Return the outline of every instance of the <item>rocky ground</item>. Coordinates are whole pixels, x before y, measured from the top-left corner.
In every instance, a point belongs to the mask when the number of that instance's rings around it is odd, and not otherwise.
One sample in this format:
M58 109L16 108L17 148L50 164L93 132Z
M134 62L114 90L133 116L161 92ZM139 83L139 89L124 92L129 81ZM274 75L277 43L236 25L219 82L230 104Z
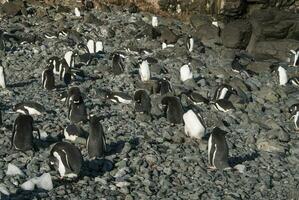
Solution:
M36 6L28 6L26 14L3 18L0 22L0 26L2 30L17 37L5 41L6 47L1 53L2 64L6 70L8 88L0 90L3 123L0 136L1 151L0 168L1 190L6 189L10 195L0 194L2 199L168 199L298 199L299 180L299 140L288 110L291 105L298 102L298 88L290 85L282 86L277 85L277 78L269 69L270 65L279 58L273 55L262 57L248 64L248 68L258 74L247 77L231 71L232 58L241 50L229 49L213 37L214 32L200 31L195 27L199 21L193 21L193 26L168 18L159 18L161 37L154 39L151 25L151 15L147 13L132 13L127 9L111 6L101 11L92 10L82 12L83 17L75 17L73 10L62 7L43 8ZM51 170L47 158L54 142L58 141L63 129L69 122L67 118L67 110L58 96L67 89L56 79L57 85L62 85L53 91L42 90L41 75L46 65L47 59L54 55L62 57L66 51L75 49L78 42L86 43L89 38L104 42L105 57L94 64L82 67L87 76L99 77L97 79L74 83L79 86L85 96L85 103L89 112L102 116L102 123L105 130L108 147L107 157L96 162L89 162L85 145L75 144L80 148L85 161L80 178L74 181L60 180L57 172ZM208 128L206 137L202 140L191 139L184 135L184 125L171 126L158 108L160 94L151 94L153 108L151 121L136 117L134 113L134 105L124 105L104 102L96 91L101 88L127 92L132 95L139 87L139 76L134 65L138 59L146 56L125 52L126 48L137 50L143 48L152 50L151 56L159 60L154 69L162 67L168 68L169 74L151 73L154 78L169 77L176 94L191 88L210 98L221 83L227 83L237 89L239 95L232 95L230 99L236 108L235 112L223 113L216 110L210 105L199 106ZM37 141L40 151L24 153L10 150L11 130L16 114L9 113L14 105L25 100L32 100L42 103L48 111L41 117L35 117L35 126L49 135L45 141ZM208 136L214 126L218 126L227 131L227 139L229 147L229 162L231 166L245 166L245 170L241 172L236 170L214 171L207 170L207 142ZM31 177L39 176L48 171L53 179L54 188L49 191L42 190L26 191L20 190L20 185ZM126 68L123 74L116 76L109 72L111 64L110 54L119 50L126 54ZM194 80L181 84L179 73L180 66L191 62ZM70 30L67 38L45 39L44 32L55 32L66 28ZM9 163L15 164L24 172L25 176L7 176L5 172ZM191 54L186 50L185 41L188 34L192 34L195 39L195 48ZM176 47L163 49L160 42L171 35ZM296 75L297 69L293 67L286 68L290 76ZM187 102L183 98L182 103L186 108ZM88 131L88 125L83 127Z

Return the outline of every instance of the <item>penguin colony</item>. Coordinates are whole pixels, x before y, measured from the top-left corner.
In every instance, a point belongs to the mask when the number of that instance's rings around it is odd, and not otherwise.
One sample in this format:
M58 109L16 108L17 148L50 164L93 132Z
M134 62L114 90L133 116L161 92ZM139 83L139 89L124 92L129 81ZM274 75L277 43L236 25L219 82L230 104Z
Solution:
M87 137L85 147L91 160L105 157L107 147L104 130L102 123L102 116L90 114L84 100L86 96L80 89L80 84L87 80L95 80L99 78L85 75L84 67L98 62L105 56L110 56L111 64L109 71L112 77L127 73L126 68L126 61L129 56L135 56L138 60L136 64L141 86L154 82L158 86L143 87L133 92L133 95L120 91L113 91L107 88L101 88L97 92L101 99L109 104L118 104L122 106L133 105L135 114L149 116L148 124L152 120L157 120L164 117L171 126L184 126L185 136L199 140L203 140L208 136L207 162L210 169L229 169L234 166L229 165L229 149L226 139L227 131L215 126L207 127L205 120L201 112L201 107L210 107L220 112L230 113L237 109L230 100L230 96L239 96L238 90L230 85L225 83L219 85L214 92L213 97L209 95L204 96L198 91L190 89L177 94L173 88L172 84L167 75L167 69L163 68L158 70L161 75L166 74L163 78L157 80L152 74L156 61L149 52L135 52L129 49L112 52L105 51L103 42L88 39L86 43L78 43L73 51L67 51L63 57L55 56L48 58L41 76L41 87L48 92L61 92L61 99L68 111L67 116L70 124L63 128L64 140L54 143L48 157L49 162L57 171L61 178L67 177L72 178L80 176L81 171L84 161L80 149L73 144L78 138ZM38 151L35 141L41 138L39 130L34 127L34 116L47 114L45 107L38 102L30 101L25 101L17 104L11 109L18 114L13 125L11 141L11 148L23 152L30 150ZM277 81L280 86L290 85L299 86L299 80L296 76L289 79L285 67L280 64L274 64L270 70L278 76ZM255 76L240 61L245 59L252 63L252 58L242 55L236 55L231 64L231 70L239 74L245 74L245 76ZM194 80L194 73L196 66L186 62L180 69L180 80L183 85ZM191 53L202 44L190 35L186 35L186 52ZM294 124L295 129L299 131L299 104L294 104L289 108ZM162 112L161 116L151 115L153 104L151 98L152 94L158 94L160 98L158 106ZM299 50L291 50L289 66L298 66ZM6 89L6 80L4 67L0 65L0 84L2 88ZM162 40L161 49L175 48L175 45ZM152 27L158 31L159 25L157 17L152 17ZM89 130L83 130L82 124L88 124ZM47 34L46 39L53 39L58 38ZM187 106L182 106L182 99L187 100ZM76 8L75 15L80 18L80 12ZM58 88L59 83L63 84L62 89ZM88 132L88 137L84 136L84 132ZM64 32L64 36L68 34Z

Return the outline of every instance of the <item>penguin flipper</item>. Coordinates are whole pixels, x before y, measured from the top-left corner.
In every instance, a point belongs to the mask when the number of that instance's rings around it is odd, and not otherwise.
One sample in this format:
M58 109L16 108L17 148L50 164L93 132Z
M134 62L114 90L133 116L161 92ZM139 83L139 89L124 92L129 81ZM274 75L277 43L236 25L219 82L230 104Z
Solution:
M33 130L34 132L35 130L38 134L38 139L40 140L41 139L40 132L38 128L34 127Z
M16 128L16 122L15 122L13 127L11 141L11 145L10 149L14 148L13 147L13 142L15 134Z

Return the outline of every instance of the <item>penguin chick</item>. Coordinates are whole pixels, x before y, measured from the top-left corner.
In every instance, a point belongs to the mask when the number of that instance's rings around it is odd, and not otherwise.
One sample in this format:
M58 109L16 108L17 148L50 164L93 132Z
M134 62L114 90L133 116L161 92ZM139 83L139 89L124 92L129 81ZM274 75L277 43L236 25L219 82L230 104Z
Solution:
M209 167L212 169L223 169L230 168L229 164L228 163L228 159L229 151L225 136L226 132L217 127L215 127L212 132L209 138L208 143L208 159Z
M13 148L18 150L25 151L33 149L33 131L37 131L38 135L38 139L40 139L40 134L39 130L33 127L33 119L30 115L26 115L20 114L16 119L13 126L11 142L11 149L13 146Z
M139 90L134 93L135 108L135 112L140 113L144 113L149 115L151 112L151 99L147 92L144 90Z
M101 125L99 117L95 116L91 116L93 117L90 117L89 126L89 136L87 142L87 147L88 153L90 158L97 158L102 157L105 155L106 147L106 141L104 131L102 125Z
M73 178L78 176L81 170L83 159L82 155L79 149L75 146L69 143L65 142L57 142L52 148L50 152L49 161L50 161L50 165L52 165L57 169L59 173L61 178L66 177Z
M199 113L195 114L193 110L188 110L183 116L183 118L185 126L185 134L190 137L193 138L201 139L205 134L206 128L202 117Z
M184 112L180 101L179 98L172 96L164 96L161 101L163 110L165 111L167 120L171 123L174 124L179 124L183 122L183 114Z

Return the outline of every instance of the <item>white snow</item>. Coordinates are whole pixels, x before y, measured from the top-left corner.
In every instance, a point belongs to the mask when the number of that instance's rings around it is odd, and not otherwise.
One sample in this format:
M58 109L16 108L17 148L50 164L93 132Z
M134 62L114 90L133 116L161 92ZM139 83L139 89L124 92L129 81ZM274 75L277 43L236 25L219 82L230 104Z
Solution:
M8 164L8 168L6 174L6 175L11 176L15 176L17 175L24 176L24 173L16 166L10 163Z
M239 164L233 167L238 170L240 173L244 173L246 170L246 166L241 164Z
M189 67L189 65L185 64L187 65L183 65L180 69L180 75L181 81L185 82L185 81L193 78L193 75Z
M43 189L49 191L53 189L53 183L51 177L52 176L48 173L45 173L39 177L32 178L22 184L21 187L24 190L34 190L35 186L38 188Z
M158 25L158 18L155 16L153 16L152 19L152 25L153 27L157 27Z

